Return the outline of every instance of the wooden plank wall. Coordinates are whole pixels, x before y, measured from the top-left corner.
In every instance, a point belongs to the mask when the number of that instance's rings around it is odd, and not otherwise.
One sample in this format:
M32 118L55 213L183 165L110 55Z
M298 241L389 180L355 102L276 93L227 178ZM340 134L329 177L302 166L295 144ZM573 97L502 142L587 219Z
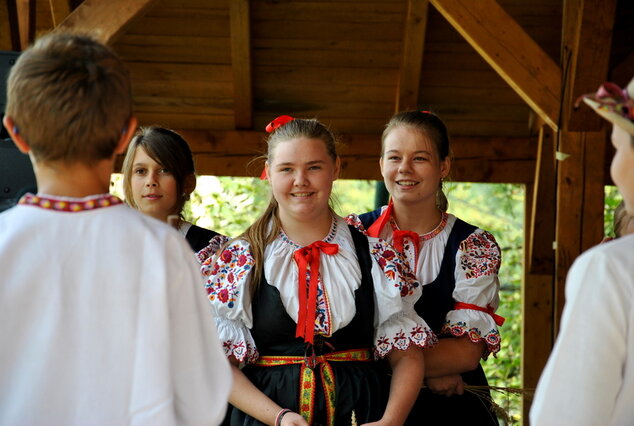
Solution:
M131 71L135 102L135 110L141 124L157 124L177 129L234 129L234 95L230 37L229 0L161 0L142 18L131 27L114 46L127 63Z

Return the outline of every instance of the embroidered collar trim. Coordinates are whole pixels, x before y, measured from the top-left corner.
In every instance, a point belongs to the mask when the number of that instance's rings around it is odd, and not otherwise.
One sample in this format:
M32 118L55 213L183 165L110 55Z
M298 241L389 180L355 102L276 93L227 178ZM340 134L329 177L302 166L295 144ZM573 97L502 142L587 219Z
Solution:
M327 243L331 243L334 239L337 232L337 220L333 217L331 226L328 234L322 241ZM302 247L290 239L281 228L280 230L279 238L284 242L290 245L296 249L300 249Z
M419 234L420 240L422 241L426 241L431 239L438 235L444 229L447 224L448 219L448 215L446 212L442 212L441 222L431 231L427 233L423 234ZM389 222L393 230L400 230L392 215Z
M79 199L57 197L45 195L35 195L27 192L18 202L19 205L27 205L45 209L72 213L112 206L124 203L117 197L110 194L105 194Z

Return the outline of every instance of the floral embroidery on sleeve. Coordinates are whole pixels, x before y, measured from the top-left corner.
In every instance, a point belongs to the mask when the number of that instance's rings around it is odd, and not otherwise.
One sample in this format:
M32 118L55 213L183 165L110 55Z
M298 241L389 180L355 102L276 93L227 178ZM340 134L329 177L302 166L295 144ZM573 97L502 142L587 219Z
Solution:
M475 327L468 328L466 322L462 321L451 324L447 321L443 326L440 334L448 334L457 337L467 335L472 342L484 341L487 347L483 359L487 358L489 354L493 354L495 356L499 352L501 339L498 330L494 328L485 333Z
M247 247L237 244L226 247L222 252L215 256L204 261L201 270L204 276L208 277L206 283L207 294L210 301L218 300L229 308L233 308L237 299L241 292L247 275L254 265L254 260Z
M196 253L198 259L201 264L206 260L214 255L219 248L230 240L230 237L225 236L220 234L218 234L209 241L208 245Z
M409 296L413 294L416 288L420 285L415 276L409 269L403 256L389 246L388 243L382 240L380 240L370 245L370 251L391 285L400 289L401 297Z
M468 238L461 242L459 250L465 254L460 258L460 265L465 272L466 278L476 278L487 275L497 274L499 270L501 262L500 250L493 236L486 231L481 233L472 233Z
M259 354L256 348L248 342L241 341L235 342L231 340L225 340L222 344L224 352L226 357L233 356L240 362L243 363L254 363L259 358Z
M408 332L403 331L399 331L390 336L383 334L376 339L374 353L376 358L385 358L392 350L406 350L412 344L422 348L431 347L437 343L437 337L430 328L420 324L415 324L410 328Z

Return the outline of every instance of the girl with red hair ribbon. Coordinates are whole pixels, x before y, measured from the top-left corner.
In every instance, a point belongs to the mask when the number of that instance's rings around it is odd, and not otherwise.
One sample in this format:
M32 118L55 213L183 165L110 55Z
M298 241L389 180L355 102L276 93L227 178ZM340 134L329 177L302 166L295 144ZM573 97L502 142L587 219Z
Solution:
M420 286L399 255L384 241L364 235L335 214L329 205L333 181L338 177L340 165L332 133L318 121L281 116L266 127L269 132L265 176L271 187L272 196L268 207L261 217L240 236L224 245L216 254L203 262L202 268L219 335L228 357L234 366L234 386L226 423L233 425L273 424L278 425L330 425L351 424L353 416L358 424L397 425L403 423L419 391L425 362L421 350L437 341L429 326L414 312L413 304L420 296ZM386 358L392 369L391 380L383 370L384 363L375 362L375 358Z

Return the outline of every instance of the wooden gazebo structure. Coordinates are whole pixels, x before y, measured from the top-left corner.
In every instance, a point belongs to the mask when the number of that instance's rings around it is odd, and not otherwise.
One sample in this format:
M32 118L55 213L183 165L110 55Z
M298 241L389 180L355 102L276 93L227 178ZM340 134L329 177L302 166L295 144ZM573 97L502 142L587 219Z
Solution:
M588 108L573 109L574 100L581 94L594 91L606 79L624 85L634 73L634 2L628 0L139 0L0 0L0 50L22 51L40 32L72 30L90 32L113 46L127 63L132 73L136 112L141 124L160 124L181 131L192 146L200 174L243 176L258 174L246 166L251 158L262 151L262 128L275 116L283 113L304 117L317 117L337 131L345 142L343 178L381 179L376 163L382 126L393 112L410 108L434 109L446 121L452 133L455 158L453 176L458 181L523 183L527 189L526 222L526 263L523 290L523 324L522 377L524 386L533 388L549 354L563 305L564 280L569 267L580 252L600 241L603 234L603 196L611 150L604 122Z

